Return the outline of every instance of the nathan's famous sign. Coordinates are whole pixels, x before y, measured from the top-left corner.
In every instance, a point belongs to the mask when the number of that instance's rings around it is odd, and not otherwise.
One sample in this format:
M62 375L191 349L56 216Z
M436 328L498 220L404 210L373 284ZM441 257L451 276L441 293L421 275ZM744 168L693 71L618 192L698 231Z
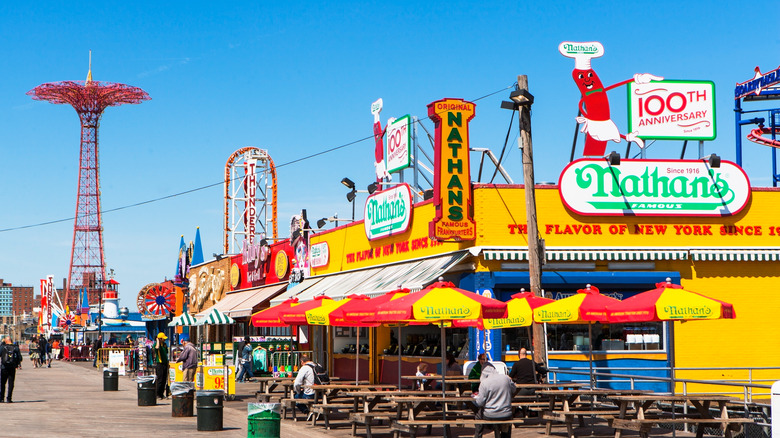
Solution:
M367 238L371 240L405 232L409 228L412 211L412 193L409 184L400 184L392 188L378 192L369 196L365 205L364 216L364 225Z
M720 168L712 168L703 160L622 160L619 165L611 165L604 159L581 159L570 163L561 174L559 185L561 199L568 208L579 214L586 215L678 216L729 216L737 213L744 208L750 197L750 184L747 176L741 168L734 163L723 161Z
M435 219L430 223L430 237L435 240L446 241L474 240L476 236L476 226L473 220L473 206L470 175L468 124L475 114L475 104L461 99L444 99L428 104L428 115L435 124L435 154L434 205L436 209Z

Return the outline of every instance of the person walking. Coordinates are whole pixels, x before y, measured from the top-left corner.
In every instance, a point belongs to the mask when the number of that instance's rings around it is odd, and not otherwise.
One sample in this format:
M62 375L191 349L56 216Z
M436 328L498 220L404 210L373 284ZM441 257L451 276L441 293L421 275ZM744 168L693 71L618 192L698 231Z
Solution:
M15 380L15 376L17 369L22 369L22 357L18 346L12 343L10 336L5 336L2 346L0 346L0 404L4 401L8 403L13 403L12 399ZM6 396L6 386L7 388L7 399Z
M176 362L178 363L182 363L183 380L189 382L193 382L195 379L198 361L198 352L190 341L189 337L182 335L180 339L184 347Z
M252 369L253 365L252 360L252 348L250 339L247 335L244 339L243 345L241 350L239 353L240 358L241 370L237 377L236 382L243 382L248 373L248 380L254 377Z
M35 335L31 340L29 347L29 354L30 358L33 363L34 368L38 368L40 360L40 346Z
M155 367L156 381L156 391L158 399L162 399L167 398L170 394L170 390L168 386L168 371L169 369L168 348L166 343L167 337L164 333L160 332L157 336L156 341L152 350Z
M49 358L49 344L46 338L42 335L39 342L39 347L40 367L42 368L46 366L48 362ZM49 366L50 368L50 363Z

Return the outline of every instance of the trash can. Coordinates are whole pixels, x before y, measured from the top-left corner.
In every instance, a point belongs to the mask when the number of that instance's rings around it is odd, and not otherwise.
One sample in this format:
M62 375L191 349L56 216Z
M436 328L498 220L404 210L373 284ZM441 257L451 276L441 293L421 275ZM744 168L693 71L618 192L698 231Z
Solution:
M172 397L172 417L193 417L194 394L195 390L194 382L172 382L170 386Z
M156 393L155 380L156 376L143 376L137 378L138 386L138 406L156 406Z
M205 390L196 392L197 406L197 431L219 431L223 430L223 409L224 391L220 390Z
M248 438L280 438L281 405L279 403L248 403Z
M118 368L103 368L103 391L118 391Z

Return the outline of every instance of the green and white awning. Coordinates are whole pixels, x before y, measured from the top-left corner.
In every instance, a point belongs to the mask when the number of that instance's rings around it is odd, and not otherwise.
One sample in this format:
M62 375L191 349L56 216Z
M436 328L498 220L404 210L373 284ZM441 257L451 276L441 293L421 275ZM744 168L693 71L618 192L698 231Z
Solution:
M198 321L197 325L214 325L231 324L236 323L234 319L222 312L217 309L212 309L205 317Z
M643 261L666 260L688 260L688 250L677 248L624 248L580 247L575 248L565 247L549 247L545 249L546 261L595 261L599 260L612 261ZM484 260L517 261L528 261L528 250L526 246L502 249L483 249Z
M697 248L690 250L692 260L697 261L780 261L780 248Z
M196 318L187 312L186 312L174 318L168 325L169 327L180 326L192 326L197 325L198 322Z

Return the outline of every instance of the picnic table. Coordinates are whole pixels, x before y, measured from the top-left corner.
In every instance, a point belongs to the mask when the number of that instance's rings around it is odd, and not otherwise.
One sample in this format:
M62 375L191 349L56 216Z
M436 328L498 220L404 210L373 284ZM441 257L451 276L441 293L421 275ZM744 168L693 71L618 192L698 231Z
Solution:
M611 427L616 428L615 437L620 438L623 430L629 430L638 431L641 437L647 437L653 425L670 423L696 425L696 438L702 438L704 431L704 427L719 427L723 430L725 438L731 438L734 431L738 431L744 424L755 422L748 418L730 418L726 404L734 400L730 397L714 395L675 395L653 394L638 394L636 395L617 395L610 398L618 404L619 410L618 416L609 421ZM695 412L676 414L675 405L690 406L695 407ZM713 403L717 405L718 416L713 416L711 408ZM663 405L670 405L671 411L661 409Z
M361 425L365 426L367 437L372 438L372 433L371 426L374 421L379 421L400 420L401 412L395 409L396 405L389 397L394 396L441 396L441 391L397 390L392 390L388 391L352 391L347 394L353 398L353 409L349 417L352 427L352 436L356 435L357 427ZM444 393L448 396L454 396L458 395L454 390Z
M617 406L601 404L597 401L597 397L612 398L621 395L638 395L647 393L650 391L607 389L596 388L584 389L563 389L543 390L539 391L540 395L548 397L549 402L548 409L542 413L542 417L546 421L546 434L550 435L553 421L562 422L567 426L567 434L569 438L575 438L573 422L575 417L578 417L580 426L584 426L584 416L593 416L607 421L620 413Z

